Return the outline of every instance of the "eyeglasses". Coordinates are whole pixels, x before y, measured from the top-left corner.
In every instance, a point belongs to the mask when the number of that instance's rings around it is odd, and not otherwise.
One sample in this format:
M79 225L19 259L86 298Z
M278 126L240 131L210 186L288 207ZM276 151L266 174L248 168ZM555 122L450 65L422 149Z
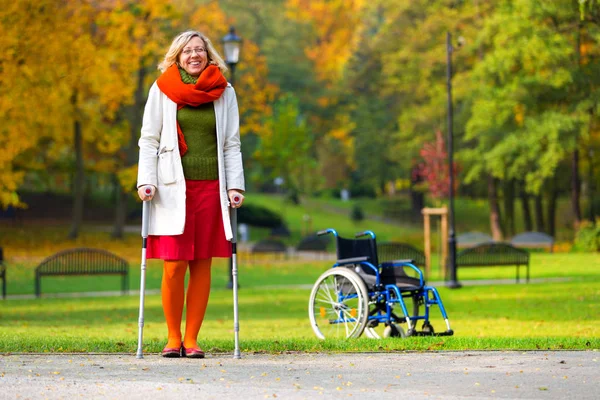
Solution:
M196 47L198 48L189 49L185 49L182 53L187 56L192 55L194 52L200 55L201 54L207 51L206 50L206 49L202 47Z

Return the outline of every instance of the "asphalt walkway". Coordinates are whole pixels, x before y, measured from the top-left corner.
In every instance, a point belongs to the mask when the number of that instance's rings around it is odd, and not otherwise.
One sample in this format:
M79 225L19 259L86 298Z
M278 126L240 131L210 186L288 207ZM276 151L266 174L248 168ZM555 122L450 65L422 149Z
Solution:
M128 354L16 354L0 356L0 398L5 399L189 399L345 399L349 398L368 399L497 399L597 399L600 392L598 351L555 351L507 352L491 351L487 352L427 352L327 354L242 354L242 359L236 360L229 354L210 355L205 359L166 359L156 355L146 355L142 360Z

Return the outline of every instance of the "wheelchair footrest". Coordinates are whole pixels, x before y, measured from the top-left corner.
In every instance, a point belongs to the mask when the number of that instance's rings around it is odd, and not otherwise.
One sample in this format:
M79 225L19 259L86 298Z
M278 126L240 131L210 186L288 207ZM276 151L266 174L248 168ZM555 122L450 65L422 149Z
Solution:
M453 330L446 330L448 331L440 332L434 332L434 333L426 331L412 331L409 336L453 336L454 333Z

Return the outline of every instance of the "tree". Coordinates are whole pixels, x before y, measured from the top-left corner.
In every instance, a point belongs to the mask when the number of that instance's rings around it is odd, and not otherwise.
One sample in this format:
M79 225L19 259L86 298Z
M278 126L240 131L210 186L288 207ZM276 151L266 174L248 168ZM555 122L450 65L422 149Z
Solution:
M275 105L275 112L273 118L267 121L268 128L265 135L261 136L258 148L255 155L260 164L271 178L280 177L284 179L284 185L293 192L302 193L311 193L319 180L316 173L317 163L312 150L314 141L303 117L299 114L298 99L289 94L280 97Z

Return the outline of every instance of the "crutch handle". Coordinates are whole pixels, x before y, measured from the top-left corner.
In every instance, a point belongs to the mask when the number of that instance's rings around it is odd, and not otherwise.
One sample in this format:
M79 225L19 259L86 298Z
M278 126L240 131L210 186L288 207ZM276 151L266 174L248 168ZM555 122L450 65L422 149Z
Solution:
M152 187L148 185L146 186L145 186L144 190L144 194L148 195L149 197L152 193Z
M143 238L147 238L148 237L149 223L149 211L150 201L143 201L142 216L142 225L141 234ZM144 246L145 248L145 244L144 242Z
M238 205L240 204L242 199L241 196L236 194L232 198L233 205L237 206Z

